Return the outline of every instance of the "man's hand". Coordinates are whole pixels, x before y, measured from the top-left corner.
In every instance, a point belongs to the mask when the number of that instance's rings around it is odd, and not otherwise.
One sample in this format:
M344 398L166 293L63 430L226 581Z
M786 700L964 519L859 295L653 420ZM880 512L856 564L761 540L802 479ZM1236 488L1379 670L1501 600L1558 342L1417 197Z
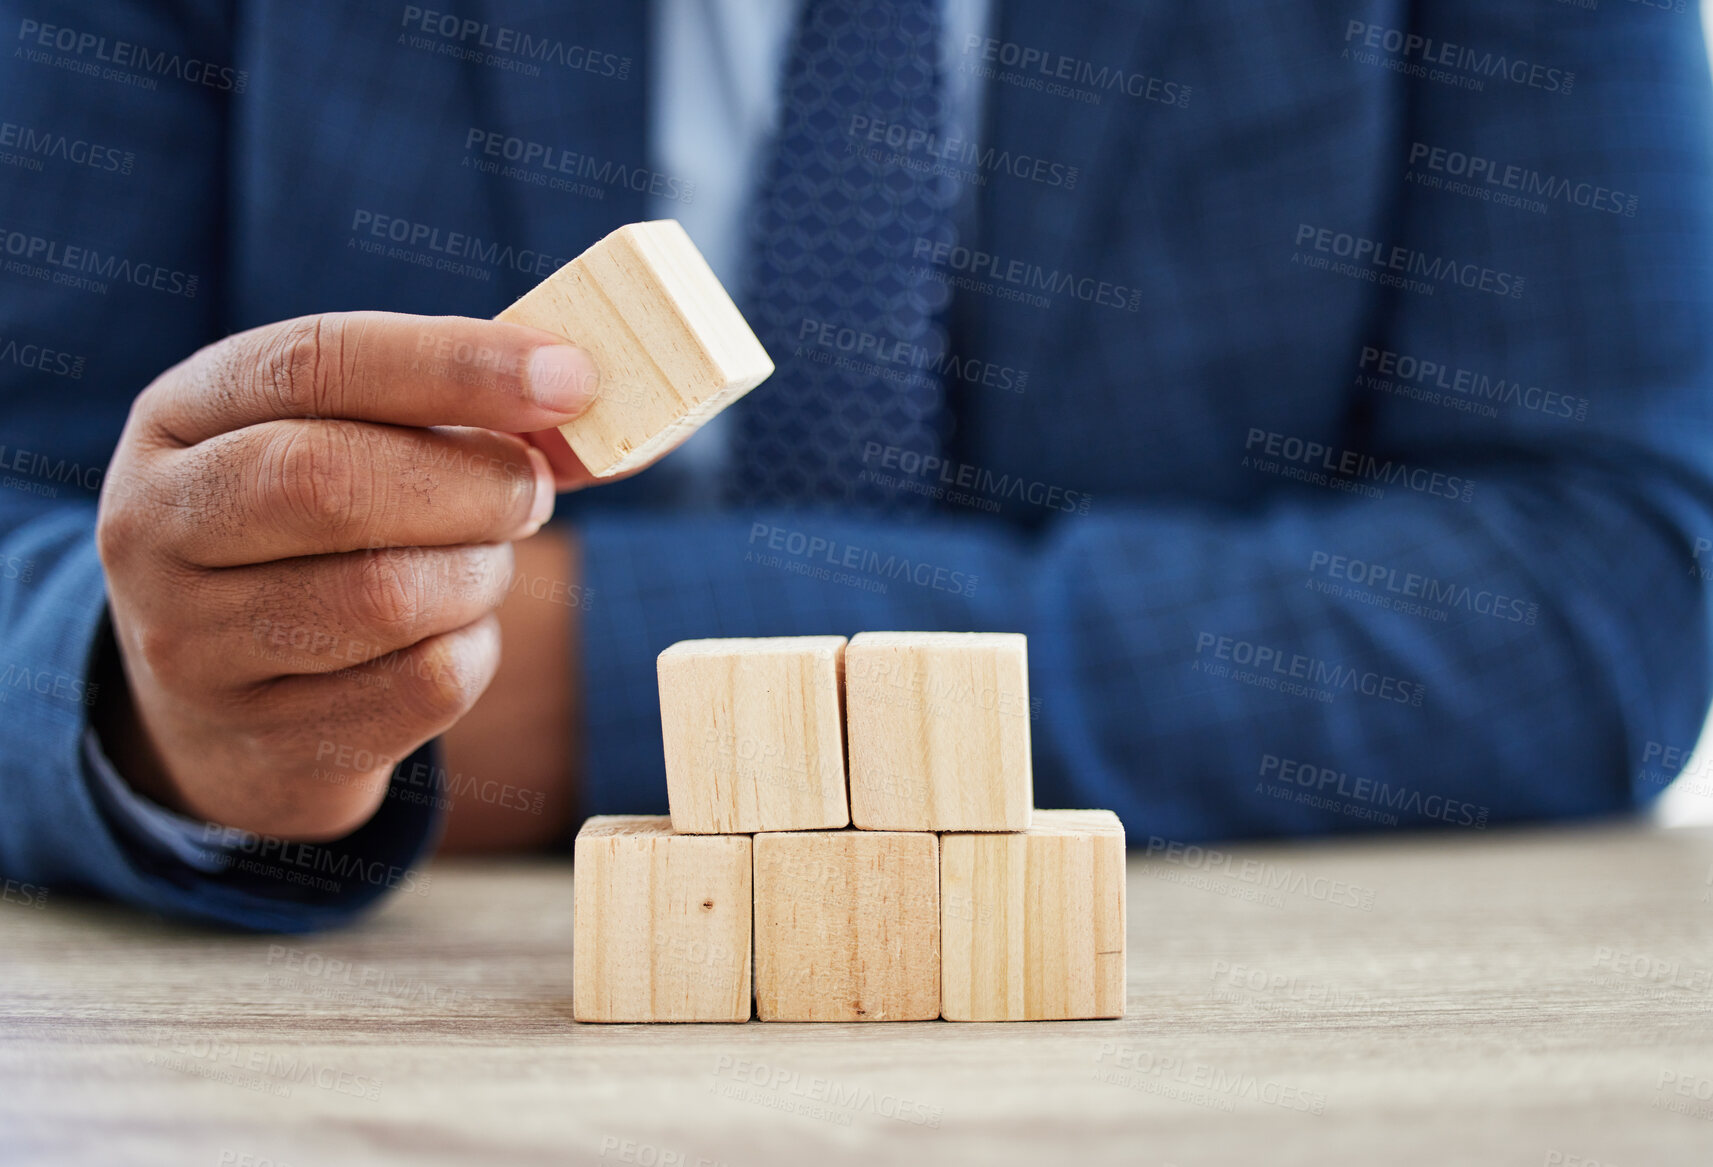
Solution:
M247 331L203 349L159 377L134 403L104 486L96 531L125 679L98 711L106 746L131 783L169 807L222 824L298 840L335 839L367 821L384 797L393 764L460 718L487 686L500 656L495 609L505 595L513 564L510 541L533 534L552 512L555 482L577 480L577 468L513 435L546 431L583 411L595 390L596 370L583 352L533 329L481 320L356 313L308 317Z

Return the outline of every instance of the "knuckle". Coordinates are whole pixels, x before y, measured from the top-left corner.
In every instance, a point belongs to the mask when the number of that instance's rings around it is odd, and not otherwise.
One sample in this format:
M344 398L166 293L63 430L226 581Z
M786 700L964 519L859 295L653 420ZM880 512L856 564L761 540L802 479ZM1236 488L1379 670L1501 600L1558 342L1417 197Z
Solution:
M264 492L279 500L288 518L307 531L346 533L367 528L374 497L354 451L352 435L347 427L321 425L313 428L295 427L267 443L259 462Z
M104 501L98 509L95 530L95 544L98 556L104 567L110 572L117 566L127 561L129 554L136 548L140 532L134 510L121 502L109 503Z
M512 585L515 574L515 555L511 542L471 547L461 555L456 576L457 584L464 593L481 597L486 607L496 607L503 602Z
M116 455L103 481L101 494L98 501L94 536L98 557L108 570L128 561L139 551L161 540L161 507L148 497L137 464L122 451Z
M513 573L513 557L510 543L465 545L440 552L436 564L436 575L445 596L457 602L460 608L494 609L503 601Z
M314 417L337 407L338 372L342 367L343 327L329 316L315 315L286 322L271 333L260 349L255 387L265 397L277 416Z
M411 668L407 671L404 697L410 709L424 724L438 726L450 723L469 709L484 689L491 673L491 667L481 651L455 637L440 637L411 649Z
M246 731L244 744L248 755L266 763L270 769L285 770L301 768L307 759L313 756L313 735L298 724L282 720L265 722Z
M129 491L128 503L137 510L133 520L148 527L143 536L181 561L195 563L220 542L241 534L251 517L246 512L246 475L254 468L233 453L240 443L224 435L184 450L150 488L146 497L137 497L138 491Z
M535 487L535 471L522 440L504 438L500 435L489 435L490 439L501 439L501 443L481 454L471 456L470 472L489 510L483 520L495 527L519 523L532 509Z
M408 630L419 624L428 606L420 564L414 555L389 551L368 553L360 560L352 586L351 604L356 618L363 626L389 632Z
M199 687L203 671L201 666L206 659L206 646L192 637L186 636L183 629L150 621L134 629L129 638L130 646L141 659L135 663L141 664L154 684L164 691L180 693Z

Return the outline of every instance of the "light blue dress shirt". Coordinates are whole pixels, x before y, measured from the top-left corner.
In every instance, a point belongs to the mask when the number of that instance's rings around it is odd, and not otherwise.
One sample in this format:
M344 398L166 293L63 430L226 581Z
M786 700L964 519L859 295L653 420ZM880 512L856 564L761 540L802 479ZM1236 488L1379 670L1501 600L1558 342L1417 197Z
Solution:
M652 216L678 218L727 289L743 288L748 239L747 214L768 160L767 147L777 130L780 77L800 0L657 0L651 75L655 85L651 133L655 169L694 184L690 202L656 198ZM946 88L948 135L972 139L980 122L980 85L976 74L956 68L967 38L986 32L991 0L945 0L941 56ZM731 415L723 412L709 421L674 453L675 470L691 479L690 495L705 497L718 487L731 441ZM960 211L966 224L972 207Z

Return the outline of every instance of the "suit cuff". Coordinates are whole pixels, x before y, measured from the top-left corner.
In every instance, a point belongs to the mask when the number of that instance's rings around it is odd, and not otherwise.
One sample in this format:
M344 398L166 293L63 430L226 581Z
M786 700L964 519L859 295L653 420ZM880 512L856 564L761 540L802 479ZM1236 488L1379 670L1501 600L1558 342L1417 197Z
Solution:
M223 871L229 862L230 847L221 845L217 837L219 827L173 812L134 790L120 775L105 754L94 728L85 731L83 742L84 771L91 793L110 825L132 845L163 859L174 859L199 872L211 874Z

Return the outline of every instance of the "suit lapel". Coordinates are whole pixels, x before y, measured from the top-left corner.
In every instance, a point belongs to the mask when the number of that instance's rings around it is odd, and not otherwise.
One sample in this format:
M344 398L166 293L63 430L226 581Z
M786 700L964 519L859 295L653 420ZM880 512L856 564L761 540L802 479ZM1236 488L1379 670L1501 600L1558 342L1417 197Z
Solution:
M473 17L495 28L507 27L548 41L552 47L539 61L539 74L466 62L461 74L473 123L585 158L606 181L569 176L584 190L597 190L599 197L491 176L483 184L489 214L508 241L571 257L617 226L648 217L647 194L611 176L645 167L649 97L648 23L650 4L633 1L541 7L538 15L524 20L495 0L479 0ZM522 282L525 290L540 278L532 275ZM569 62L593 62L580 69Z
M1107 272L1098 229L1127 170L1137 165L1148 118L1180 113L1167 105L1090 81L1118 72L1157 78L1172 59L1172 42L1183 10L1170 0L1129 0L1051 5L1024 0L996 0L992 35L1005 55L1039 53L1029 67L1004 65L1003 60L979 62L999 75L986 78L986 141L1009 150L1024 151L1080 168L1075 191L999 176L985 189L980 220L983 247L1045 267L1096 275L1134 275ZM1007 305L975 308L975 316L999 320L1000 328L977 328L984 341L1003 334L1003 347L1021 367L1031 368L1060 311ZM1098 104L1029 87L1003 78L1027 78L1100 94ZM1064 70L1055 77L1043 68Z

